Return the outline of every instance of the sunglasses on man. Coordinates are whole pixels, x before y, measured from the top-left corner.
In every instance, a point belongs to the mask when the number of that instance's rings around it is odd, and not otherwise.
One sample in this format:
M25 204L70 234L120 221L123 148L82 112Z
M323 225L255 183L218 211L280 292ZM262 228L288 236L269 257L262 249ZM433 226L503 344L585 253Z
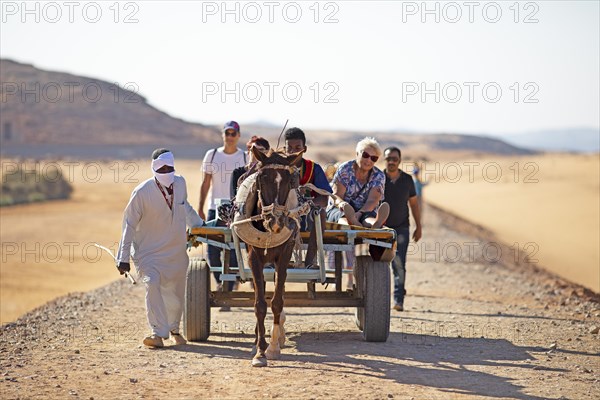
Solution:
M374 155L370 155L368 152L364 151L362 153L362 158L368 159L369 157L373 162L377 162L379 158L379 156Z
M233 131L227 131L225 132L225 136L230 137L235 137L237 134L237 132L232 130Z

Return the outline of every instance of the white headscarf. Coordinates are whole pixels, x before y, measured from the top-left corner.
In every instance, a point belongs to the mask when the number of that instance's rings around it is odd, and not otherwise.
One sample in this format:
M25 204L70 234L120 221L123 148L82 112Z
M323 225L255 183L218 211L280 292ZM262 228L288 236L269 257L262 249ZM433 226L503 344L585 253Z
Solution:
M153 160L151 166L154 177L163 185L166 187L168 187L172 185L174 181L175 172L165 173L157 173L156 171L164 166L169 166L174 167L174 155L170 152L166 152L159 155L158 158Z

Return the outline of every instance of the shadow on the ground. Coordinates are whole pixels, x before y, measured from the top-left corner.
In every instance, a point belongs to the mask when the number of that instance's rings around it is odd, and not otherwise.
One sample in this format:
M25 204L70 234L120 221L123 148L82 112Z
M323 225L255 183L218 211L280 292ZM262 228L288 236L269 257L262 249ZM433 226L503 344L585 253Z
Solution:
M332 373L358 377L372 377L391 380L401 384L416 385L435 388L443 392L491 397L513 398L527 400L536 400L541 398L523 393L523 387L512 382L513 378L480 371L481 367L502 367L515 368L511 373L516 375L519 369L533 369L542 371L563 372L567 370L540 366L527 361L536 359L532 353L543 351L539 348L517 346L505 339L487 339L445 338L437 336L391 333L387 343L364 342L360 332L339 332L308 332L288 335L288 345L282 351L281 361L270 361L269 368L296 368L304 370L312 368L327 372L329 366ZM233 334L229 332L212 335L209 341L170 348L178 351L198 353L206 356L245 359L250 365L253 333ZM295 347L295 353L290 352L289 347ZM293 360L294 364L280 362Z
M354 315L354 312L346 311L345 313L344 311L332 312L331 309L321 309L325 311L319 312L295 312L289 310L294 310L294 308L286 308L285 312L287 316L316 316L331 315L350 316ZM253 308L249 307L232 307L231 312L243 314L249 314L253 316L255 312ZM272 313L268 313L266 318L272 317ZM220 313L221 311L217 311Z
M547 320L564 321L579 320L576 318L559 318L554 316L550 317L534 315L523 315L507 313L470 313L450 311L448 312L436 311L429 310L425 311L408 311L409 313L428 314L458 315L466 316L481 317L507 318L526 319L538 319Z

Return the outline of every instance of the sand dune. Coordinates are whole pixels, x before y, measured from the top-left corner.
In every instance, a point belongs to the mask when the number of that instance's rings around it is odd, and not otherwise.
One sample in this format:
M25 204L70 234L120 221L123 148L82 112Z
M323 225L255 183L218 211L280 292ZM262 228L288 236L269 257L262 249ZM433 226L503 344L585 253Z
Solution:
M502 241L527 254L542 266L563 277L598 292L600 288L600 165L598 155L569 155L549 154L541 156L490 158L427 165L425 173L431 183L425 190L426 201L494 231ZM460 165L460 175L455 174ZM497 177L497 172L501 172L501 177Z

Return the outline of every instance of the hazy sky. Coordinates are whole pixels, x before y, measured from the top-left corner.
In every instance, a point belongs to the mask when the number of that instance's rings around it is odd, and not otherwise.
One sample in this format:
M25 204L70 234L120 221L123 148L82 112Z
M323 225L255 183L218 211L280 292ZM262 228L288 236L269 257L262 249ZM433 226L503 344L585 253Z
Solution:
M338 128L358 130L391 130L400 128L421 131L504 134L569 127L599 127L600 16L599 1L488 2L484 1L432 2L371 1L239 2L148 1L122 2L28 2L25 10L21 1L1 1L0 56L44 68L99 78L124 85L129 82L153 105L177 117L196 122L220 124L232 118L242 123L261 120L281 124L289 118L292 125L308 128Z

